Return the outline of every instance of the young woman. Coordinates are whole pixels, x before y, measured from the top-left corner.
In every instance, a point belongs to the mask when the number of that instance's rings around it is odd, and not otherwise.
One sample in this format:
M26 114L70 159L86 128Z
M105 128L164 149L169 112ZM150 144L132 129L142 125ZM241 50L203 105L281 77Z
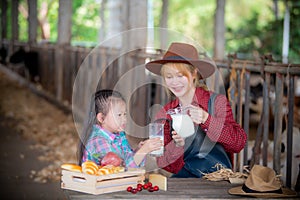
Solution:
M164 137L165 135L165 155L157 159L157 165L172 173L174 177L202 177L203 173L209 173L217 170L215 164L220 164L227 168L232 168L233 153L238 153L244 148L247 138L247 136L243 129L234 120L231 107L225 95L217 94L207 90L205 86L200 86L200 80L207 78L214 73L215 67L211 62L199 59L198 52L194 46L184 43L172 43L162 59L153 61L146 64L146 68L157 75L161 75L168 91L174 98L168 103L164 107L157 115L157 119L166 119ZM184 138L184 152L180 155L174 155L176 152L169 151L169 144L174 143L170 135L170 130L172 119L167 110L173 109L179 107L185 109L193 122L195 131L191 136ZM174 160L166 160L165 157L172 157ZM177 133L173 130L172 135Z

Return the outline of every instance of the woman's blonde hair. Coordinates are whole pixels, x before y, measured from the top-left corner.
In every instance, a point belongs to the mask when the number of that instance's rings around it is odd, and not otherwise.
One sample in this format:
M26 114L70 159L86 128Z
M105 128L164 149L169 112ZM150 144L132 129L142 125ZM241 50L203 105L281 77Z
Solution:
M168 68L172 68L178 70L182 75L187 77L189 78L189 82L193 81L193 85L196 87L201 87L205 89L206 90L208 89L205 83L197 69L197 68L192 65L184 63L167 63L163 65L161 69L161 74L164 79L166 76L166 69ZM190 80L190 77L188 76L189 72L192 76L193 80ZM168 94L172 94L171 93L168 89Z

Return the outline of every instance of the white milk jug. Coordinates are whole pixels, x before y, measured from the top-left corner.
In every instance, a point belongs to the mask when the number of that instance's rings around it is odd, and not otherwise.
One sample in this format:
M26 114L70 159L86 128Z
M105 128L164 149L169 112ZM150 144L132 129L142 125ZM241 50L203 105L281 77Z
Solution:
M180 108L174 108L176 109L172 109L168 110L167 114L170 114L171 117L173 122L172 123L172 127L181 137L185 138L190 136L194 134L195 130L193 122L189 115L182 109Z

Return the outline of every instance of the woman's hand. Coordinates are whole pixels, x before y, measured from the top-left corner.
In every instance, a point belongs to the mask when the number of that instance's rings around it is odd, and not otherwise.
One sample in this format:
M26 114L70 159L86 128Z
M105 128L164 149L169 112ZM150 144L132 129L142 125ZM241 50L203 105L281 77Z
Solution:
M177 147L178 146L182 146L180 147L184 146L185 142L184 138L182 138L178 133L177 135L176 131L172 131L172 137Z
M189 107L188 105L187 111L188 109L188 113L194 123L198 124L205 123L205 122L207 119L209 115L207 112L200 107L192 105L190 105Z

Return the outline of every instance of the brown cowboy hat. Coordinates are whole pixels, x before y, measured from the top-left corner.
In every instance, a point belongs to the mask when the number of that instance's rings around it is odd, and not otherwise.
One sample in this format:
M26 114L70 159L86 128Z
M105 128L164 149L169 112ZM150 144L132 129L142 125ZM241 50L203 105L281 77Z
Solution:
M254 165L251 170L249 175L244 184L244 185L232 188L228 190L228 193L234 195L250 196L254 197L265 198L274 198L293 197L298 196L296 192L287 188L281 187L281 185L280 181L276 175L274 170L268 167L263 166L259 165Z
M184 63L189 64L195 66L198 70L200 74L202 79L204 79L208 77L213 74L215 70L215 66L213 62L207 59L199 59L199 57L197 49L193 46L189 44L185 43L172 43L167 51L164 55L162 59L149 62L146 64L146 68L153 73L159 75L161 75L160 71L163 64L168 63Z

